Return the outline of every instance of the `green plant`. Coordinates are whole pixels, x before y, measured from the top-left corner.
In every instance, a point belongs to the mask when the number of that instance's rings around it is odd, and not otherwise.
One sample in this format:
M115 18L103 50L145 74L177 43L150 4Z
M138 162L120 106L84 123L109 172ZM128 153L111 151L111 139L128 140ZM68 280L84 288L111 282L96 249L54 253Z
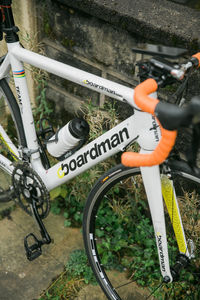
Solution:
M48 102L46 98L46 90L47 84L45 79L44 78L40 78L40 76L38 76L37 81L38 96L36 98L36 105L33 110L34 110L34 115L36 118L36 119L40 120L45 117L45 118L49 117L53 110Z
M73 300L71 299L76 299L78 293L83 286L89 283L96 284L96 281L87 260L87 258L84 250L80 249L72 252L66 265L65 269L43 294L39 300L46 300L50 299L53 300L68 299Z
M67 300L65 299L71 300L76 299L76 297L79 291L84 285L85 284L83 279L75 278L71 278L71 277L65 269L53 282L45 292L44 290L44 292L39 299L40 300L50 300L48 299L55 300Z
M80 249L81 250L76 250L73 252L72 252L66 265L66 269L68 273L71 277L76 278L84 278L84 281L86 284L91 283L95 284L96 283L96 279L95 279L92 271L88 263L87 257L84 250Z
M118 194L118 190L115 189L110 197L106 198L105 204L101 206L98 214L96 226L97 224L96 235L102 241L98 245L98 251L102 256L102 263L109 269L117 269L121 271L128 268L129 277L132 277L132 269L134 272L134 279L141 285L148 285L149 274L154 268L158 258L153 235L153 228L149 221L147 213L147 205L144 209L144 203L137 202L134 211L132 208L131 202L133 199L132 194L124 199ZM114 203L110 200L115 198ZM99 229L104 228L104 231ZM115 199L119 198L119 201Z
M116 102L110 103L112 102L105 102L103 110L93 105L91 101L90 101L85 105L84 105L82 111L83 109L84 116L86 120L89 124L90 126L90 130L89 141L93 140L107 131L115 126L119 123L119 117L116 110L115 103Z
M122 271L124 276L127 276L128 280L134 280L139 286L148 287L153 291L162 284L158 256L153 227L150 221L150 217L145 195L141 182L141 177L135 177L133 181L129 179L119 183L106 193L103 202L96 212L95 219L95 239L97 242L98 253L101 258L101 262L106 270L117 270ZM155 293L156 299L171 299L172 294L177 299L182 299L182 295L188 295L188 299L198 299L200 291L198 281L198 270L199 264L197 259L196 268L191 265L188 270L184 270L181 275L179 282L173 284L165 285ZM199 199L190 195L187 201L187 195L184 195L183 207L184 211L182 214L187 221L186 234L189 229L189 237L194 237L194 240L197 242L199 229ZM175 264L175 259L177 255L177 247L172 229L167 218L168 246L171 264ZM199 253L199 249L197 249L197 257ZM191 298L193 294L197 298Z

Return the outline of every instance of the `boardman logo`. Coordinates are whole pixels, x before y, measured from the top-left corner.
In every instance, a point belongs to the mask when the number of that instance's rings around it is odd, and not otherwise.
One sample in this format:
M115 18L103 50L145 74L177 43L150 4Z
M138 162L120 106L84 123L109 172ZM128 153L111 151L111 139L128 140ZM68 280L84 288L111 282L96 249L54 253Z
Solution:
M110 150L116 147L122 143L125 141L123 140L129 139L129 134L127 128L123 128L120 132L113 134L110 139L107 139L99 144L95 143L93 147L82 154L78 155L76 158L72 159L69 163L61 164L61 166L58 170L57 173L59 178L61 178L69 174L70 171L74 171L78 168L79 168L88 163L89 160L95 160L96 158L101 156L106 153Z
M157 233L157 237L158 245L160 260L161 264L161 268L164 273L166 271L164 257L162 242L162 237L160 233Z
M117 96L121 98L123 98L123 96L115 92L115 91L101 85L99 85L88 80L84 80L83 83L84 83L91 86L92 87L96 88L109 93Z
M152 123L153 127L149 129L154 131L155 140L158 142L159 140L159 136L158 131L159 125L157 124L154 116L152 116Z

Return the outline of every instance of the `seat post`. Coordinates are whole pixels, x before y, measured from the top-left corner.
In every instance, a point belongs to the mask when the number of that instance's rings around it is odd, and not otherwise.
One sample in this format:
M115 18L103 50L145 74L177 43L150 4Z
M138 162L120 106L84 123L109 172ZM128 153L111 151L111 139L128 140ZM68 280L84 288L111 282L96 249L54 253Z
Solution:
M15 25L14 19L12 11L12 0L0 0L0 5L3 22L3 32L6 33L5 39L7 43L13 43L19 41L19 36L18 38L17 32L20 30Z

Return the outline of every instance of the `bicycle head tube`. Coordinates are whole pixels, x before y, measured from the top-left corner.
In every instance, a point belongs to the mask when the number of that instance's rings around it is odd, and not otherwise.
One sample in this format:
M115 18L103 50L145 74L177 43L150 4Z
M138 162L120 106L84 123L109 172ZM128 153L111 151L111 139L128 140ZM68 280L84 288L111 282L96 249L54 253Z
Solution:
M157 146L154 151L149 154L143 154L131 152L127 152L123 153L121 158L122 164L128 167L137 167L158 165L165 161L173 147L175 143L177 132L176 130L171 131L164 129L159 123L161 131L161 138ZM136 105L144 111L154 115L156 107L160 100L149 97L148 95L156 91L158 85L154 79L147 79L135 88L134 98Z

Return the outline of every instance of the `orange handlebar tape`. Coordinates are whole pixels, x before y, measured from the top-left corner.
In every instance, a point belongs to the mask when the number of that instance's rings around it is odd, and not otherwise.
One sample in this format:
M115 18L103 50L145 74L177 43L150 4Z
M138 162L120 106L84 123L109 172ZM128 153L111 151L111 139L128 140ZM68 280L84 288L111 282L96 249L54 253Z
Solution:
M194 58L198 59L199 63L198 67L200 67L200 52L199 52L195 54L191 57L196 57Z
M131 152L126 152L122 154L121 160L122 164L128 167L134 167L151 166L160 164L167 158L175 143L176 138L177 134L177 131L171 131L164 129L160 124L161 132L161 139L154 151L149 154L143 154ZM134 98L136 105L144 111L149 113L154 114L155 108L159 101L160 100L149 97L148 94L155 92L157 89L157 82L153 79L147 79L147 80L138 85L135 89Z
M128 167L140 167L158 165L165 161L173 147L174 146L177 134L177 131L170 131L166 130L161 127L161 132L162 136L160 141L155 150L149 154L143 154L131 152L126 152L122 154L121 160L122 164Z
M147 112L153 114L156 106L159 101L159 100L149 97L148 95L156 91L158 86L157 85L156 81L153 79L147 79L136 87L134 91L134 99L136 104L142 111Z

